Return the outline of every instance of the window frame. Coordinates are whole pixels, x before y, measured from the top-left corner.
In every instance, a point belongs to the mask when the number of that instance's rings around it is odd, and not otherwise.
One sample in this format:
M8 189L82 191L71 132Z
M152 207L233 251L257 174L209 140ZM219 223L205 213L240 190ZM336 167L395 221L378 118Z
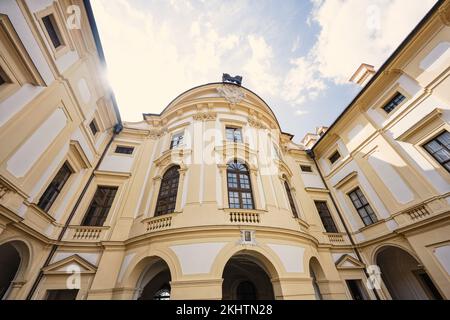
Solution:
M337 163L342 156L340 152L336 149L328 158L329 161L331 165L333 165ZM332 158L336 155L338 155L338 156L333 162Z
M180 132L175 133L171 136L169 149L171 150L179 148L183 146L184 146L184 139L185 133L184 131L180 131ZM177 143L173 143L176 141L173 139L177 138L178 137ZM181 139L179 138L180 136L181 138Z
M317 211L321 220L323 226L327 234L328 233L339 233L339 231L329 208L328 203L326 200L314 200L314 203ZM324 215L322 210L319 208L319 204L324 206L325 209L326 207L326 214ZM331 224L329 223L331 220ZM332 228L327 228L330 227Z
M434 142L438 143L441 147L441 151L443 149L448 152L450 153L450 148L444 145L441 141L437 140L440 137L446 134L450 135L450 133L448 130L445 130L441 131L436 135L432 138L427 140L426 142L421 145L423 149L436 163L446 171L450 174L450 168L448 168L444 165L448 163L450 167L450 159L446 161L442 162L434 155L438 152L436 152L432 153L431 151L427 149L427 145L428 145L433 142Z
M386 102L382 104L381 109L388 115L395 111L397 109L398 111L398 107L404 104L407 100L407 96L405 95L401 92L397 90L393 95L390 95L390 97ZM385 109L392 103L393 103L395 104L392 109L389 110L389 111ZM394 103L395 99L396 101L398 96L401 96L401 98L399 102Z
M36 206L45 212L48 212L51 208L61 193L64 187L67 183L71 176L74 172L74 170L70 164L66 160L58 170L56 174L52 179L52 180L41 195L39 200ZM59 175L62 169L66 168L68 173L64 177L61 183L56 187L52 186L55 180ZM43 205L45 197L48 199L45 205ZM52 191L53 189L53 192L50 196L46 194Z
M348 192L347 195L349 198L358 215L361 219L366 227L377 223L379 220L369 201L368 201L366 196L363 192L361 188L358 185L357 187L352 189L352 191ZM366 223L366 222L360 211L362 208L366 212L366 216L370 219L371 223ZM355 194L358 199L357 199L361 204L362 205L358 207L355 202L355 201L351 196L351 194ZM366 208L370 208L371 212L373 213L369 213ZM366 203L364 205L362 201L363 197ZM362 194L360 195L358 194L358 190Z
M299 219L299 216L295 201L295 200L292 194L292 189L290 185L286 179L283 179L283 182L285 190L288 200L290 207L292 215L293 213L294 218Z
M114 205L118 191L119 187L110 185L98 185L93 195L90 203L87 209L80 225L83 226L100 227L104 226L104 222L105 223L111 209ZM113 195L106 196L103 204L97 207L101 209L101 215L95 212L93 208L96 201L96 196L100 189L106 189L114 191ZM91 215L90 212L92 210L94 211ZM111 200L109 204L108 198ZM92 223L93 220L96 223Z
M116 145L114 151L115 154L125 155L126 156L133 155L135 148L134 146ZM131 152L120 152L120 150L128 150Z
M228 203L228 207L231 209L255 210L255 205L252 186L250 171L248 167L244 162L238 160L234 160L227 163L226 174ZM241 175L245 175L248 180L248 188L243 188L241 185ZM251 205L249 208L247 203L244 205L242 194L250 194L250 198L245 198L251 200ZM234 164L235 165L239 164L245 167L246 171L241 171L237 169L231 169L230 166ZM238 207L232 206L231 199L238 199ZM230 181L230 174L236 175L236 183ZM237 197L229 197L231 192L237 193ZM237 202L233 202L234 205ZM232 186L230 187L231 182Z
M304 164L300 164L300 169L302 173L304 173L309 174L314 173L313 168L311 165ZM306 168L308 168L306 172L304 169Z
M100 130L99 129L98 123L97 122L95 118L94 118L89 122L89 126L88 124L91 134L94 136L92 137L96 137ZM94 128L93 130L92 126L93 124ZM95 128L95 133L94 131Z
M170 214L175 212L177 203L178 191L180 183L180 166L176 165L173 165L165 171L164 175L162 176L155 208L154 213L154 217ZM164 188L166 188L166 184L168 189L167 191L167 195L162 194ZM170 176L171 173L176 171L176 175ZM166 206L166 209L161 209L162 206ZM174 200L169 200L174 197ZM176 180L176 183L173 182Z
M70 51L74 49L70 36L65 23L65 18L57 2L54 2L46 8L36 13L35 12L35 17L39 24L40 28L53 55L56 60ZM58 35L61 45L55 48L52 40L43 20L43 19L49 15L53 15L53 27Z
M236 143L244 143L243 132L242 127L231 125L226 125L225 128L225 139L227 142ZM228 132L229 130L233 130L233 140L230 140L228 136ZM236 141L236 132L239 132L240 137L240 141Z

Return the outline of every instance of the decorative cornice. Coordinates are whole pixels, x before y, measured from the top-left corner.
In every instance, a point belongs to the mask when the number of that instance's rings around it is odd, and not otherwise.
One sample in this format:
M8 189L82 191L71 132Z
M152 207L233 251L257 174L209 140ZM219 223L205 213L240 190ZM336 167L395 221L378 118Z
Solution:
M217 118L217 114L216 112L208 111L206 112L199 112L193 115L193 119L197 121L215 121Z
M151 139L158 139L163 136L163 135L167 133L167 128L163 127L159 128L153 128L149 130L148 137Z

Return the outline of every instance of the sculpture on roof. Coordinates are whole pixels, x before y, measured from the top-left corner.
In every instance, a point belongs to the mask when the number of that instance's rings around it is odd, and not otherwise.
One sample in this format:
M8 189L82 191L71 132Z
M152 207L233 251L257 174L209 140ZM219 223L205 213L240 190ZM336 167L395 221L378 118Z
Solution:
M233 77L230 75L226 73L224 73L222 77L222 82L225 82L234 83L240 86L241 86L242 82L242 76L238 76L238 75Z

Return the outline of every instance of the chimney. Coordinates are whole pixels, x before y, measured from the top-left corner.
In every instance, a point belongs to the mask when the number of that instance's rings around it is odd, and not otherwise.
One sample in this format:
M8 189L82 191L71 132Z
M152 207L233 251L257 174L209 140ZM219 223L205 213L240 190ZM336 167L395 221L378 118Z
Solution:
M374 66L368 64L362 63L356 71L352 76L349 81L357 84L361 86L364 86L371 78L376 72Z

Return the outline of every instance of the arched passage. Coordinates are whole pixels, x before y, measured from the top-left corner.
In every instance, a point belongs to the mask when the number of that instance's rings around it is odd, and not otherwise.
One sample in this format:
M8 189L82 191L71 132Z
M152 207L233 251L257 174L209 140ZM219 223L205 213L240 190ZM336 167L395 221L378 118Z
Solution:
M139 300L166 300L170 299L171 286L170 283L171 279L171 275L170 270L167 264L163 259L155 257L150 258L146 259L140 263L145 263L146 265L137 283L136 287L138 294L136 297Z
M323 286L322 281L326 280L325 275L321 266L320 265L319 261L314 257L313 256L310 260L309 265L310 277L311 277L315 295L317 301L318 300L322 300L323 298L322 294L323 288L321 291L321 286Z
M0 299L6 299L9 295L12 282L16 279L22 276L28 263L29 257L29 251L27 246L23 242L19 241L12 241L0 245Z
M225 300L275 300L274 290L271 279L276 278L275 268L265 261L257 256L252 254L242 252L234 255L227 262L223 271L222 298Z
M393 300L416 300L443 299L430 277L426 272L421 264L410 254L404 250L393 246L387 246L380 249L376 256L376 263L380 268L383 281Z

